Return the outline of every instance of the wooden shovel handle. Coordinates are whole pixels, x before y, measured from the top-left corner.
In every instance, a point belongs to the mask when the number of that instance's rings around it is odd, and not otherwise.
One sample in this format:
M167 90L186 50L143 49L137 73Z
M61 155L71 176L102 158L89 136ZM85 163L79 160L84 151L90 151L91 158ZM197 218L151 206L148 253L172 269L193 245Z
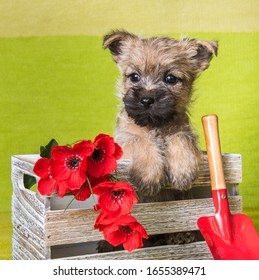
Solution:
M203 117L202 118L202 122L205 136L208 159L210 172L211 184L211 189L214 190L226 189L226 185L225 183L223 167L221 150L220 146L220 142L218 128L218 119L217 115L207 115Z

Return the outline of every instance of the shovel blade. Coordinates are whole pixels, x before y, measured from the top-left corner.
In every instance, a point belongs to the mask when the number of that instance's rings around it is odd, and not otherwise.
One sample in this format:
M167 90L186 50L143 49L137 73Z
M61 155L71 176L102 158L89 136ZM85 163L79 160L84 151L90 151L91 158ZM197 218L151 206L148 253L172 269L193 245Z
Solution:
M231 229L231 238L225 238L224 230L221 225L218 221L216 217L212 216L208 217L202 217L198 219L198 226L212 254L214 259L219 260L259 260L259 237L250 218L243 214L236 214L230 215Z

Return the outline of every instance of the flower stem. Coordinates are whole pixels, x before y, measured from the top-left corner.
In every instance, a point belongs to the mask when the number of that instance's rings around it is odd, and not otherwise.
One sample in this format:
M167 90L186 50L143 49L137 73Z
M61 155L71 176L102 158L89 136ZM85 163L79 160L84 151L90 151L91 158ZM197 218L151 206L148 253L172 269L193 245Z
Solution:
M97 203L95 199L95 198L91 184L90 180L89 179L87 175L86 178L86 179L90 189L91 194L92 194L95 205Z
M115 174L116 180L118 183L118 174L117 169L115 169Z
M83 140L78 140L70 144L67 144L65 145L69 147L72 148L74 144L81 142Z
M72 203L80 193L82 189L82 187L81 187L78 192L71 200L64 210L64 212L69 208Z

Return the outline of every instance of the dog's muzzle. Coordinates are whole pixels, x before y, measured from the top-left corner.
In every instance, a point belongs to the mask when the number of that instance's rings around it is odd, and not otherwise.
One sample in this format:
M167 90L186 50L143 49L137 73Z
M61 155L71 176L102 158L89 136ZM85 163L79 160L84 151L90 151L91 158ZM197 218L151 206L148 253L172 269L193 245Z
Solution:
M164 123L166 123L171 120L175 113L174 109L175 103L174 99L171 94L164 90L148 91L143 90L139 89L132 89L124 96L123 101L125 105L125 109L128 114L135 122L137 124L141 126L149 126L156 127L160 126Z

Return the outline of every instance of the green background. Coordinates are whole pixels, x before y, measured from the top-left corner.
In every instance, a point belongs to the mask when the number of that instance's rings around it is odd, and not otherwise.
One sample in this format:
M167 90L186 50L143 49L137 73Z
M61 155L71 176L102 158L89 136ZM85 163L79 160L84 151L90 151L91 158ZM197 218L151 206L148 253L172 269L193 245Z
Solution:
M196 82L194 96L196 100L191 108L193 125L200 136L200 148L205 149L200 117L211 112L219 115L222 152L243 154L243 181L239 189L244 201L244 212L250 215L259 231L259 183L257 178L259 174L259 52L259 1L253 0L237 3L233 0L227 1L181 1L145 0L135 1L101 1L59 0L31 1L27 0L15 1L0 0L0 112L1 116L0 127L0 259L11 259L11 198L12 188L10 174L10 155L38 153L40 145L47 144L51 138L57 139L60 144L70 143L80 139L92 139L101 132L112 135L114 130L118 101L115 96L116 92L116 83L119 73L108 52L102 50L102 36L112 29L125 29L143 36L166 35L178 38L184 35L201 39L219 40L219 55L212 60L210 68L203 73Z

